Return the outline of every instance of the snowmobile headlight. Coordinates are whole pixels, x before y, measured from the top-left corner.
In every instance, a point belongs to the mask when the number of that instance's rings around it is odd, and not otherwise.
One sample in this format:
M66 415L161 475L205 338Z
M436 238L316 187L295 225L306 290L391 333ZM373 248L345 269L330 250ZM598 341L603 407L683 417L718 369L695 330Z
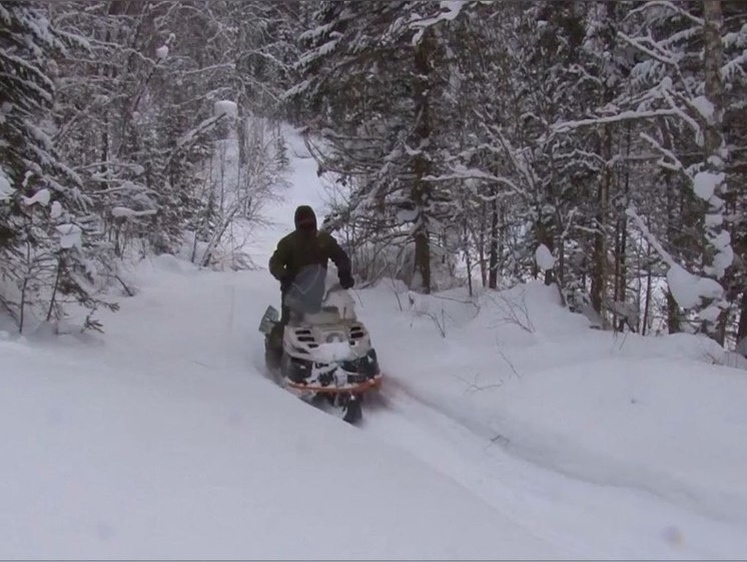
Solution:
M344 342L347 341L345 337L342 333L331 333L326 336L326 343Z

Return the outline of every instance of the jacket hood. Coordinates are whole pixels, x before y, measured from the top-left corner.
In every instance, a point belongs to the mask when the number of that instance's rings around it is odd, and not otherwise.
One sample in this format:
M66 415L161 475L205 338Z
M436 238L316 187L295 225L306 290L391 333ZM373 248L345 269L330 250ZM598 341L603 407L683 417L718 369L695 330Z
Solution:
M297 230L312 231L317 231L317 218L312 208L307 205L301 205L295 210L294 220L295 226Z

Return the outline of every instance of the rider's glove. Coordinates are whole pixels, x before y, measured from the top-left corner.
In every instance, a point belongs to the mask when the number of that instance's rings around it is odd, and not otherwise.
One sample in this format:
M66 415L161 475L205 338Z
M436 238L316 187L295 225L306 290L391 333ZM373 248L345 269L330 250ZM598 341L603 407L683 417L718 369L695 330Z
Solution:
M352 276L350 272L344 271L339 273L339 278L340 284L343 289L351 289L354 285L354 281Z

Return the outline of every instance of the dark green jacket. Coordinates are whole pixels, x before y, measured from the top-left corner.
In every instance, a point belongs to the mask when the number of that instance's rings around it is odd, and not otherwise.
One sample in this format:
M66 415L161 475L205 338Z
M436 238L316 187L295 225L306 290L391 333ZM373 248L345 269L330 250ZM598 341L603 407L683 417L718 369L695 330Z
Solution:
M269 269L271 274L282 283L292 281L300 270L308 265L319 264L326 269L330 259L334 262L340 274L349 274L351 270L350 259L334 238L326 232L307 232L296 230L280 240L275 251L269 261Z

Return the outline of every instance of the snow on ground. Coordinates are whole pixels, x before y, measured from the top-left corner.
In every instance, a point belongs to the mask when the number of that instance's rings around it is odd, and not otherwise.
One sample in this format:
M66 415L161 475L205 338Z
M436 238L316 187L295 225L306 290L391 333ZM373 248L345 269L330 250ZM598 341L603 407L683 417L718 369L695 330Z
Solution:
M265 376L258 323L267 304L277 304L278 288L266 271L216 273L200 271L178 258L163 256L144 261L125 279L140 289L116 314L103 314L106 335L44 342L0 341L4 388L0 398L0 440L4 445L0 476L0 558L232 558L339 559L469 558L722 559L747 557L747 455L746 372L717 365L729 359L711 342L691 336L643 338L590 330L586 318L563 311L552 288L531 284L469 300L461 289L430 297L409 295L386 284L354 293L387 375L380 396L365 403L363 425L354 428L280 390ZM278 238L290 228L294 206L310 202L321 216L321 188L312 159L293 157L293 183L283 204L273 210L274 225L256 237L250 248L258 265L264 265Z
M0 471L0 558L119 558L279 558L283 559L556 557L559 551L429 466L296 399L273 384L255 367L262 359L255 326L274 290L262 275L197 272L171 259L161 257L140 272L141 293L107 319L108 333L100 345L72 342L41 346L8 341L0 342L5 387L0 399L0 423L4 453Z
M385 406L366 418L365 429L435 465L498 509L512 513L516 520L543 530L547 539L593 558L743 558L747 553L747 487L743 477L747 466L747 411L747 372L711 364L724 358L723 351L708 340L684 335L656 338L621 336L589 329L587 320L560 307L555 289L534 283L470 301L461 291L417 299L412 310L406 294L397 294L392 285L360 292L359 312L366 322L390 380L383 390Z

